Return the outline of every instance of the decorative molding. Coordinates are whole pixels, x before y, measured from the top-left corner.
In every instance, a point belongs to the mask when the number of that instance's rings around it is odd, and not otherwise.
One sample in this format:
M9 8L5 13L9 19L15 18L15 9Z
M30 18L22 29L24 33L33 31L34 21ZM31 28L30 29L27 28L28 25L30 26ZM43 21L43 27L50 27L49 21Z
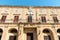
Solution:
M39 28L40 28L40 26L36 26Z
M27 14L25 15L29 15L31 14ZM32 13L31 15L33 15Z
M5 28L8 28L8 26L5 26Z
M37 33L37 35L40 35L40 32L42 31L38 30Z
M53 26L51 27L55 29L55 26Z
M51 7L50 11L51 13L55 13L56 11L56 9L52 9Z
M46 16L46 14L39 14L39 16Z
M15 15L22 15L20 14L12 14Z
M40 13L44 13L46 11L44 9L40 9Z
M53 26L51 27L55 29L55 25L54 27L55 24L50 24Z
M52 14L49 16L57 16L57 14Z
M21 35L21 29L19 29L19 35Z
M1 15L10 15L7 13L1 13Z

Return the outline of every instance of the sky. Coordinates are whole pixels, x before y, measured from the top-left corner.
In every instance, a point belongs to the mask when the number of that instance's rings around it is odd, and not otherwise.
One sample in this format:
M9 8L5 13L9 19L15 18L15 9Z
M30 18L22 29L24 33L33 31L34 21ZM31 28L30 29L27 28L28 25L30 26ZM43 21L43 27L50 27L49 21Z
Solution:
M15 6L60 6L60 0L0 0L0 5L4 5Z

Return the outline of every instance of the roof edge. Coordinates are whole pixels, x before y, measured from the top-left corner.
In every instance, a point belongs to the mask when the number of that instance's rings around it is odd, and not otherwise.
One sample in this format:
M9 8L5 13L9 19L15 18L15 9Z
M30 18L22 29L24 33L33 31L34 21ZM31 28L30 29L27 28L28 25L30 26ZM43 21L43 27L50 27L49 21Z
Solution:
M12 5L0 5L0 7L33 7L36 8L34 7L38 8L36 7L40 8L38 7L47 8L60 8L60 6L24 6Z

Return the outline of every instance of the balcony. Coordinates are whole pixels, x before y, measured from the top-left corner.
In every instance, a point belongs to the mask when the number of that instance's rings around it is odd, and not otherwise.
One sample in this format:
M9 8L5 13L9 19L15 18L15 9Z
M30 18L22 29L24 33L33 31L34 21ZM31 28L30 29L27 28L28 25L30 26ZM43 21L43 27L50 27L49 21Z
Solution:
M1 22L0 20L0 24L3 23L21 23L25 24L23 23L34 24L54 24L52 23L56 24L60 24L60 22L55 22L52 20L46 20L46 22L42 22L41 20L32 19L32 22L28 22L28 20L26 19L19 19L19 21L18 22L14 22L14 20L12 19L6 19L5 22ZM59 21L60 21L60 20L59 19Z

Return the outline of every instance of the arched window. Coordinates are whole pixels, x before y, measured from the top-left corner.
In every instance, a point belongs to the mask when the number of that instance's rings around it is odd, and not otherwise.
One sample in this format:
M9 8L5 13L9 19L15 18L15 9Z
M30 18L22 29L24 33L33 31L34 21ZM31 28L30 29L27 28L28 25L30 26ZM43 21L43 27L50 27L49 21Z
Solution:
M28 17L28 22L32 22L32 16L30 14Z
M44 32L42 33L50 33L50 31L46 29L42 31Z
M58 29L57 32L59 40L60 40L60 29Z
M51 32L50 30L46 29L43 30L44 36L44 40L54 40L50 37L52 37Z
M59 30L58 28L57 33L60 33L60 29Z
M10 35L9 36L9 40L17 40L17 30L16 29L13 29L9 30Z
M4 30L0 29L0 40L1 40L3 31Z

